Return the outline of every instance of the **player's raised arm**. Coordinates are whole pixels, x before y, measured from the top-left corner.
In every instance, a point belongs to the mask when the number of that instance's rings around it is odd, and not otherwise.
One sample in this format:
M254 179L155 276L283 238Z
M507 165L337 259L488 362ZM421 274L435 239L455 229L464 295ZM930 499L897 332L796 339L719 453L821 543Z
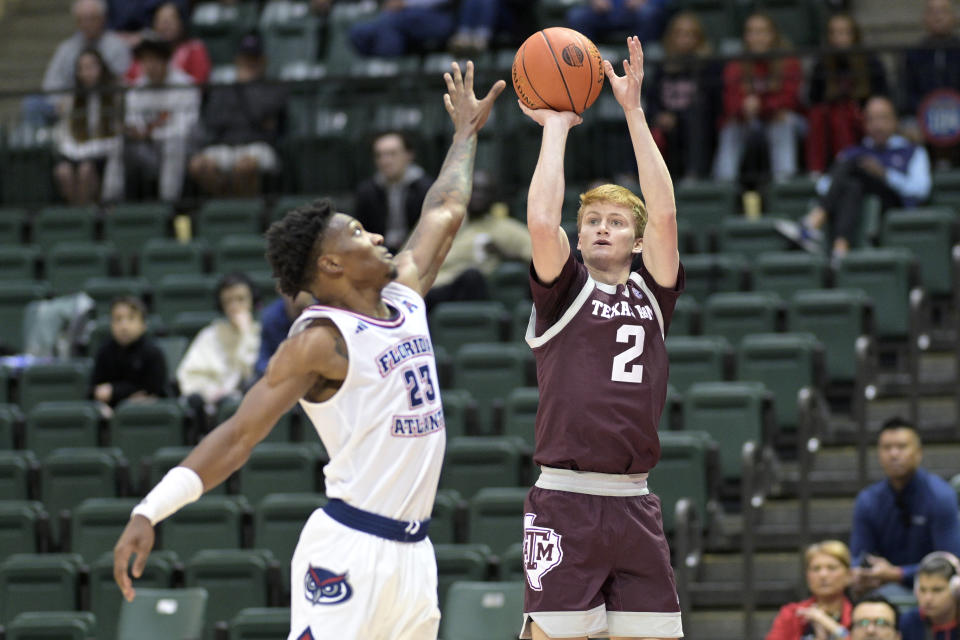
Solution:
M497 81L481 101L476 98L473 87L474 75L473 63L468 61L464 74L456 62L452 63L452 71L444 74L447 92L444 96L444 105L454 124L453 139L437 179L425 196L421 216L397 260L399 273L398 280L425 295L432 285L439 268L449 251L452 241L464 218L471 191L473 169L477 143L477 133L485 124L496 99L506 86L503 80Z
M561 226L562 208L565 189L564 162L566 143L570 128L582 123L582 118L574 112L559 112L546 109L533 110L518 101L522 111L543 127L540 154L528 189L527 212L527 221L532 243L532 262L538 278L545 283L553 282L558 276L569 254L569 242Z
M648 220L645 227L642 253L644 264L657 283L665 287L675 287L679 264L676 213L676 206L672 182L666 165L653 139L641 105L641 87L643 76L643 53L638 37L627 38L630 59L623 62L625 76L618 76L608 60L603 62L605 72L615 97L624 111L638 167L638 177L648 214Z

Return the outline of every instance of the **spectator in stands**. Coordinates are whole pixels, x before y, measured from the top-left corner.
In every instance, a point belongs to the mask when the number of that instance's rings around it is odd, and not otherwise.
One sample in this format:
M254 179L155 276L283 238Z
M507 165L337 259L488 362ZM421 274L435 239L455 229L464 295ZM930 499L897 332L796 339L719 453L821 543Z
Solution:
M156 7L152 20L153 31L161 39L169 43L173 52L169 63L171 67L181 70L191 77L196 84L201 85L206 83L209 77L212 65L206 48L202 40L188 37L184 25L184 16L176 2L168 1L160 4ZM133 85L144 73L139 62L135 60L126 74L126 80Z
M853 586L860 593L876 589L890 595L909 595L918 563L929 553L939 550L960 553L960 520L958 516L956 492L945 480L921 468L922 452L920 436L915 426L901 418L891 418L881 427L877 448L878 458L886 479L861 490L855 501L850 547L855 562Z
M456 31L448 43L448 48L457 55L473 55L487 50L493 37L499 34L506 34L518 43L535 30L535 15L536 3L528 0L462 0Z
M254 289L252 281L244 274L232 273L221 278L216 288L216 298L218 309L223 315L201 330L192 341L179 365L176 375L181 394L191 399L190 404L196 408L203 406L208 415L212 415L217 404L226 397L241 394L253 378L254 365L259 351L261 327L254 317Z
M167 396L167 368L163 353L146 332L146 307L141 299L131 296L123 296L112 301L110 312L110 338L97 350L92 378L94 400L113 408L125 400L141 400Z
M802 72L799 60L791 55L731 61L725 65L722 125L713 173L718 180L733 181L741 178L751 189L765 179L768 171L776 181L795 175L797 167L797 136L802 120L798 114L800 107L799 94ZM758 57L788 50L788 44L769 15L754 12L745 21L743 37L745 52Z
M160 5L170 2L174 3L180 11L181 16L189 15L191 0L108 0L108 24L109 28L125 38L132 47L140 40L140 32L151 26L155 12Z
M393 251L399 249L413 225L418 219L425 195L433 181L415 161L413 145L407 134L399 131L388 131L376 135L371 148L377 172L357 185L354 215L368 231L383 235L385 245Z
M260 314L261 331L259 352L254 369L255 378L263 377L270 359L278 347L287 337L290 327L304 309L315 302L313 297L308 292L301 292L295 299L281 292L279 297L264 308Z
M655 41L660 37L669 7L669 0L587 0L571 8L566 15L567 26L578 31L595 42L611 36L619 37L625 32L636 35L644 43Z
M64 113L55 131L57 158L54 168L54 175L62 197L69 205L86 205L99 200L102 186L104 199L115 200L122 188L122 168L120 160L120 135L123 121L122 106L123 95L118 91L113 75L96 49L87 49L79 55L76 62L76 88L72 96L64 105Z
M875 95L887 95L887 83L883 65L874 54L850 53L850 49L862 45L859 25L849 13L839 13L831 16L827 24L827 51L816 62L810 78L808 124L805 150L807 170L817 174L823 173L831 159L844 149L857 143L863 135L862 106L869 97Z
M866 136L859 145L847 148L838 155L828 175L822 177L816 184L820 199L799 225L784 222L779 226L782 232L808 250L818 251L823 238L822 226L829 223L833 235L832 256L840 259L855 244L860 229L864 196L871 195L879 196L884 210L897 207L914 207L929 198L932 181L930 163L926 150L897 133L898 125L893 103L886 97L876 96L869 99L864 108Z
M716 135L714 124L716 120L715 105L719 103L718 78L721 74L719 68L703 59L712 52L702 24L693 12L680 12L669 21L663 40L665 60L652 66L651 79L645 82L647 119L651 124L651 131L675 181L682 178L701 179L708 176Z
M802 640L816 638L843 638L851 625L852 605L845 592L851 581L851 559L849 549L842 541L828 540L809 546L804 555L807 585L812 595L809 599L784 605L774 620L765 640Z
M135 56L145 71L126 98L124 161L127 175L127 195L144 192L147 181L159 180L159 197L166 201L177 201L182 189L189 135L198 119L200 94L187 74L169 65L171 50L169 43L148 33L135 48Z
M266 61L260 37L252 32L241 39L235 59L236 79L235 84L214 86L210 88L201 123L200 141L204 148L190 159L189 170L191 175L208 194L253 197L261 192L261 175L278 172L279 162L276 147L282 128L286 102L286 92L282 86L265 82Z
M907 611L902 615L899 626L903 640L960 640L960 572L960 561L952 554L945 552L933 552L925 557L919 565L915 576L914 589L918 606Z
M383 0L378 15L370 20L353 25L350 30L350 39L355 49L363 56L397 57L427 49L444 46L454 29L454 9L451 0Z
M493 206L498 202L498 186L494 178L486 170L476 169L473 176L473 189L467 207L467 219L454 238L446 259L440 268L433 286L425 298L429 309L440 302L488 299L487 279L502 262L510 260L529 262L532 256L532 244L526 225L506 215L506 208Z
M116 34L106 29L106 5L103 0L75 0L71 8L77 25L77 31L69 38L60 43L48 65L44 75L42 87L45 92L68 91L75 89L75 71L76 59L82 51L92 48L97 50L115 77L122 77L131 63L130 49L125 41ZM49 95L27 97L23 106L23 119L34 125L50 124L56 120L56 103Z
M849 636L852 640L900 640L901 636L897 629L899 625L899 612L896 606L884 597L874 595L859 600L854 606L852 614L852 630Z

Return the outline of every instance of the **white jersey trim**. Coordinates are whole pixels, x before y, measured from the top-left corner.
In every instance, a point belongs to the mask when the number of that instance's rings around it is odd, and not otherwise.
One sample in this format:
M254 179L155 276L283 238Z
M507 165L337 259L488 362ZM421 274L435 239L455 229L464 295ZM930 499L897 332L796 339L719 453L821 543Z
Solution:
M639 273L632 272L629 279L639 286L646 295L657 319L661 333L661 337L665 340L665 331L663 318L661 309L657 300L650 288Z
M536 306L533 306L525 337L528 344L531 348L536 348L541 346L559 333L574 317L587 300L597 284L589 275L580 292L562 316L540 336L535 336L536 314Z

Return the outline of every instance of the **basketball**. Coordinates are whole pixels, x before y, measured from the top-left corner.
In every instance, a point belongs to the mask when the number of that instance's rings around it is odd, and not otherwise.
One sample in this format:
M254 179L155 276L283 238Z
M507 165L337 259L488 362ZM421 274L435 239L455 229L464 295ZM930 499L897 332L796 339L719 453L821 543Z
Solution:
M557 111L573 111L580 115L596 100L603 86L604 76L601 57L594 43L577 31L562 27L550 27L530 35L517 51L512 68L512 79L514 88L520 100L531 109L549 109Z

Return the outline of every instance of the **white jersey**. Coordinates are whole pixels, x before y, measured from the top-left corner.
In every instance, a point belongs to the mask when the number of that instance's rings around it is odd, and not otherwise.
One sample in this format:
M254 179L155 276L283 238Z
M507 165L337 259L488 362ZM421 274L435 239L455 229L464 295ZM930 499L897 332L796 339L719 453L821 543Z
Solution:
M431 516L445 449L445 429L435 361L423 297L400 283L390 283L382 290L382 298L394 314L392 319L382 320L343 309L320 305L308 306L290 329L291 336L307 328L313 319L324 318L335 322L347 346L349 362L346 376L340 389L329 399L320 404L301 399L301 405L312 422L330 457L324 471L327 497L340 499L354 507L397 520L424 520Z

